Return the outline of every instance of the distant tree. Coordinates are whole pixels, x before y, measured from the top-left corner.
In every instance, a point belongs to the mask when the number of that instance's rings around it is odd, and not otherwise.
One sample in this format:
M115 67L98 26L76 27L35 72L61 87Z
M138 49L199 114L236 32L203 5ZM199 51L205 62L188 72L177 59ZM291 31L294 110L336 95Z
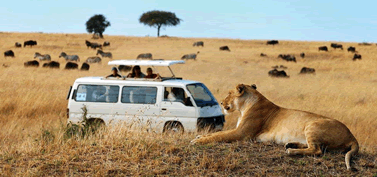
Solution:
M110 22L106 20L106 17L101 14L99 14L92 16L86 23L86 29L88 33L93 33L93 35L99 35L100 38L103 38L103 33L108 26L110 26Z
M157 29L157 35L159 38L160 34L160 28L163 26L175 26L179 24L181 20L177 17L176 17L175 13L163 11L153 10L155 11L150 11L142 14L139 20L139 22L145 25L147 25L151 27L156 27Z

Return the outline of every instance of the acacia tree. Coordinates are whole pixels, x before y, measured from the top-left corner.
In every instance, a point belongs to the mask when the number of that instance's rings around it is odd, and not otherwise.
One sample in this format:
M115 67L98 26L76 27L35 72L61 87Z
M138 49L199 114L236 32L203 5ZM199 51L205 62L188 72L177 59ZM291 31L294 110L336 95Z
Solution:
M157 35L159 38L160 34L160 28L163 26L175 26L179 24L181 20L177 17L176 17L175 13L163 11L153 10L155 11L150 11L142 14L140 18L139 17L139 22L143 24L148 26L157 28Z
M110 26L110 22L106 20L106 17L101 14L99 14L92 16L86 23L86 29L88 33L95 33L92 35L99 35L100 38L103 38L103 33L108 26Z

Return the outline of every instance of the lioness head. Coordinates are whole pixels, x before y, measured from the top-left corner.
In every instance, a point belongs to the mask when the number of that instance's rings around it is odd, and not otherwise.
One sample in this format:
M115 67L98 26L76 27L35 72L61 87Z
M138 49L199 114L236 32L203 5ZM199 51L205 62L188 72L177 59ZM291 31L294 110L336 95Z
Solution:
M222 100L221 104L226 114L229 113L233 112L236 110L242 110L243 106L246 105L251 106L257 102L259 93L256 91L256 87L257 88L255 84L251 85L252 86L242 84L238 84L235 89L232 89L225 98L225 99Z

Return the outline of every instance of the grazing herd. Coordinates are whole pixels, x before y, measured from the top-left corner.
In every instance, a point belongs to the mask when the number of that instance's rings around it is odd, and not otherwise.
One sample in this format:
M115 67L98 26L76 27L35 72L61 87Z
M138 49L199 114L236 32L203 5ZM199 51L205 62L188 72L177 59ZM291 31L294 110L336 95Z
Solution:
M47 63L43 63L42 67L49 68L60 68L60 63L55 61L51 61L52 59L51 55L47 54L42 54L38 52L35 52L34 57L35 60L28 61L24 62L24 67L39 67L40 63L41 62L45 62ZM59 56L59 58L64 58L66 61L65 69L78 69L79 65L74 62L79 62L81 58L77 55L69 55L65 52L61 52ZM92 42L86 40L85 43L88 48L96 49L99 48L96 55L100 55L103 57L107 57L111 59L113 55L109 52L105 52L101 49L106 46L110 46L110 42L105 41L103 44L104 45ZM86 61L82 65L80 69L83 70L89 70L90 66L88 63L101 63L101 57L95 56L93 57L88 57ZM37 41L31 40L29 40L24 42L24 47L28 46L32 47L36 45L37 45ZM12 50L8 50L4 52L4 57L15 57L15 55L13 51ZM18 48L22 47L22 43L16 42L14 47Z
M103 47L110 46L110 42L106 41L102 44L85 40L85 44L89 50L89 48L97 50L96 56L88 57L82 65L80 69L83 70L89 70L90 66L89 64L96 63L101 63L102 59L100 58L108 58L112 60L113 56L111 52L103 52ZM43 63L42 67L51 68L60 68L60 63L55 61L51 61L52 57L48 54L41 54L35 51L34 59L38 59L25 62L24 65L26 67L39 67L40 62L46 62L48 63ZM65 69L79 69L79 66L77 62L80 62L80 57L74 54L70 55L64 52L60 52L59 58L64 58L66 62ZM273 69L268 72L268 75L272 77L280 77L289 78L289 75L283 70L288 68L280 64L280 66L274 66ZM289 54L279 54L278 57L288 62L293 62L297 63L296 56ZM352 59L353 61L362 59L362 56L356 51L356 47L352 46L347 47L347 52L351 52L355 54ZM195 53L186 54L181 57L182 60L190 60L188 59L196 60L199 53L199 51ZM315 68L303 67L299 74L315 74ZM137 56L137 59L153 59L152 53L142 53ZM37 41L32 40L24 41L23 47L30 46L31 48L36 45L37 45ZM335 50L339 49L343 51L343 44L331 43L329 46ZM4 57L15 57L15 53L11 50L4 51ZM204 47L204 41L198 41L193 43L193 47ZM266 42L266 45L278 45L280 41L276 40L270 40ZM122 65L117 68L121 71L128 71L132 68L129 66L124 66ZM230 52L230 48L227 45L219 47L219 51L226 51ZM318 51L323 51L328 52L329 48L325 46L318 47ZM15 46L17 48L21 48L22 44L16 41ZM267 54L263 53L259 53L261 57L267 57ZM305 58L305 53L300 53L300 58ZM369 45L369 43L359 43L359 45ZM97 56L100 55L101 57Z
M343 50L343 45L341 44L333 43L332 42L330 46L335 50L339 48L339 49ZM357 53L356 48L357 47L350 46L347 48L347 52ZM318 46L318 51L324 51L328 52L328 50L327 46L320 46L319 48ZM355 61L357 59L361 59L361 55L359 54L354 54L353 61ZM369 45L369 43L359 43L359 45Z
M273 69L268 72L268 75L272 77L280 77L289 78L289 76L284 70L284 69L288 69L282 65L280 66L281 67L277 66L272 67ZM362 56L357 52L355 47L351 46L347 47L347 52L351 52L355 54L354 55L352 59L353 61L362 59ZM277 57L289 62L290 61L297 62L295 56L288 54L279 54ZM300 72L299 74L315 74L315 68L303 67ZM343 50L343 44L331 43L329 46L335 50L338 49ZM320 46L319 48L318 46L318 51L323 51L328 52L329 50L327 46ZM267 41L267 45L275 45L280 43L276 40L269 40L271 41ZM305 58L305 53L301 53L300 56L301 58ZM266 54L262 53L261 52L260 56L263 57L267 56ZM368 45L368 43L361 43L358 45ZM278 70L278 69L282 69L282 70Z

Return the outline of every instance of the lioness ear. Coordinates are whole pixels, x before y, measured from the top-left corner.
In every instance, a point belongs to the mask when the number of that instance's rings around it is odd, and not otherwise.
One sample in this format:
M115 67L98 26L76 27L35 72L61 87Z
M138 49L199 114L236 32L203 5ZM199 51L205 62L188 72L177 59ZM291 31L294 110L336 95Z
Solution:
M256 90L257 88L258 87L254 84L253 84L250 86Z
M241 96L244 92L245 88L246 87L242 84L239 84L239 86L238 84L236 88L238 92Z

